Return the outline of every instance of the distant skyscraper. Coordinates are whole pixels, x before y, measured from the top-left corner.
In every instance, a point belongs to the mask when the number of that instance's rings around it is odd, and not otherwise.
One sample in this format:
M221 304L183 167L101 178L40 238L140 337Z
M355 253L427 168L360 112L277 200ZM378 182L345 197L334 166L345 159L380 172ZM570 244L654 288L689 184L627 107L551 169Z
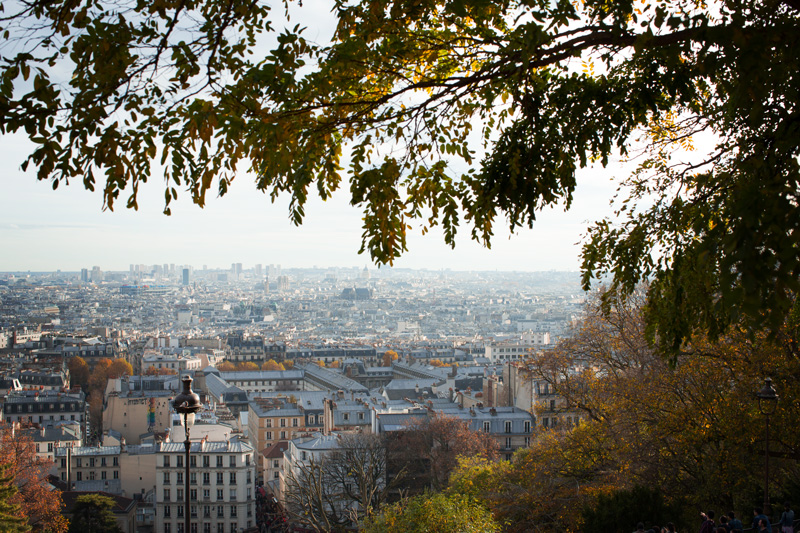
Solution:
M182 282L184 286L185 286L189 285L190 277L190 269L185 267L182 271Z
M262 265L260 264L256 264L254 268L254 271L256 279L261 279L263 275Z
M89 282L89 271L87 268L83 268L82 270L81 268L81 278L80 276L81 282L85 283Z

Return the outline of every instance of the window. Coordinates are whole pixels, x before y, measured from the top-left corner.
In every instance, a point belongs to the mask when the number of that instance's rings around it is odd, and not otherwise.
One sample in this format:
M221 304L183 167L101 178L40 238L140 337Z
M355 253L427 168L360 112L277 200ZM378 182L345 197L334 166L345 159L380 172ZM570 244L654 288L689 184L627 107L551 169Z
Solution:
M95 480L95 471L90 471L89 474L89 480Z
M248 470L247 473L246 483L249 485L252 482L251 477L251 471Z
M487 433L490 432L491 423L488 421L484 421L483 424L483 431Z
M178 505L177 508L177 515L179 518L184 517L184 505Z
M542 419L542 426L545 428L549 427L549 419L545 417L543 418Z
M286 427L286 420L285 418L281 418L280 421L280 427Z
M297 418L293 418L292 421L292 427L298 427L298 420Z
M265 427L270 428L272 427L272 419L268 419L270 418L266 419L266 423Z
M101 480L106 480L107 472L105 471L101 471Z
M116 457L113 457L112 465L115 466L119 466L119 458L115 456Z
M169 488L165 488L164 490L163 488L163 500L166 502L171 501L170 495L171 496L170 490Z
M505 433L511 433L512 431L512 421L505 421L505 425L504 423L505 429Z
M114 470L113 473L113 479L119 479L119 472L118 470Z
M236 465L236 457L232 455L232 456L229 457L229 466L231 467L235 467Z
M216 466L218 467L222 467L223 465L223 460L222 456L218 456L220 455L216 456Z
M48 450L46 451L51 452L53 451L53 444L51 441L47 446Z
M164 505L164 516L166 517L170 517L171 515L171 507L170 505L166 505L165 507Z
M61 461L61 468L66 468L66 460L67 459L63 458L59 461Z
M236 501L237 499L237 491L235 488L231 488L233 489L230 489L230 501Z
M246 466L250 466L250 456L249 454L245 456L245 464Z
M205 485L209 485L210 483L210 473L206 472L204 472L203 475L203 484Z
M530 437L525 437L525 446L528 447L530 446Z
M236 482L236 472L230 472L230 476L229 483L231 484L235 484Z
M177 472L176 475L176 482L179 484L183 483L183 472Z
M232 506L230 510L230 515L232 518L237 517L237 508L236 506Z
M555 400L551 400L550 403L550 409L551 411L555 411L556 407L555 404Z
M89 460L89 467L94 467L95 465L95 459L94 457L90 457Z
M105 467L106 465L106 457L101 457L101 467Z
M170 456L166 455L163 458L163 466L166 467L170 467Z
M267 431L265 435L266 440L272 440L272 433L271 431Z
M184 533L184 522L183 524L182 522L177 524L177 533Z
M525 421L524 424L524 432L526 433L530 433L531 429L531 422L529 421Z
M286 431L281 431L280 434L280 440L286 440Z
M224 483L223 476L223 472L217 472L216 475L216 483L218 484L222 484Z
M273 474L273 479L279 479L279 471L275 471Z
M278 459L274 459L273 462L273 468L279 468L279 461Z
M506 449L510 449L512 446L512 439L509 437L508 436L505 440L505 447Z
M82 460L83 459L79 458L77 460L77 467L80 468L82 467Z
M217 517L220 518L224 518L224 506L220 505L218 505L217 508ZM222 524L220 524L218 525L222 526Z
M179 467L183 467L183 457L182 455L178 455L176 458L176 466Z
M197 473L195 472L191 472L190 475L190 482L192 485L196 485L197 483Z
M207 523L204 523L203 526L203 533L211 533L211 524ZM210 516L210 515L211 514L207 515Z
M224 500L223 489L217 489L217 501L222 501Z
M80 471L76 473L76 480L78 481L82 481L82 471L81 473Z
M184 493L182 488L178 488L177 490L176 488L176 501L184 501Z
M210 490L208 489L203 489L203 498L205 501L209 501L210 499Z
M170 473L168 472L164 472L163 475L163 483L165 484L169 484L170 482Z
M343 413L343 420L345 421L349 421L349 413Z
M217 526L217 533L224 533L224 524L220 523L218 523Z
M191 489L190 492L190 500L192 501L196 501L197 499L197 489Z
M204 468L208 468L210 465L210 457L206 455L207 456L203 456L203 466Z
M196 462L197 456L195 455L191 455L190 458L190 466L193 468L197 466L197 460Z

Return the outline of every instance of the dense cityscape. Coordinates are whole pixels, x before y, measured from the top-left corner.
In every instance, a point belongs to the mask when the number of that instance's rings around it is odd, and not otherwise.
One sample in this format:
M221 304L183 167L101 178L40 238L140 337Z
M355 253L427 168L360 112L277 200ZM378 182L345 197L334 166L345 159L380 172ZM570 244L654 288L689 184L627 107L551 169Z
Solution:
M107 272L96 266L78 272L6 273L0 277L0 345L3 367L4 421L29 434L41 459L52 461L50 472L68 500L75 495L94 491L114 497L117 520L126 532L184 532L184 497L190 496L191 531L223 533L245 531L320 530L325 519L305 511L309 470L346 447L347 439L376 437L386 460L376 482L385 502L441 483L433 469L394 451L389 436L443 420L458 420L469 431L489 437L497 460L510 461L515 451L528 446L537 432L557 425L578 423L578 415L567 411L547 387L530 379L522 362L533 354L548 350L580 320L586 303L575 272L463 272L357 268L282 269L279 264L248 267L235 263L223 270L176 265L131 265L127 272ZM173 402L187 375L202 404L191 430L191 484L184 495L183 462L185 432ZM355 525L364 518L359 497L346 497L345 479L339 489L328 483L335 500L326 514L340 514L338 526Z

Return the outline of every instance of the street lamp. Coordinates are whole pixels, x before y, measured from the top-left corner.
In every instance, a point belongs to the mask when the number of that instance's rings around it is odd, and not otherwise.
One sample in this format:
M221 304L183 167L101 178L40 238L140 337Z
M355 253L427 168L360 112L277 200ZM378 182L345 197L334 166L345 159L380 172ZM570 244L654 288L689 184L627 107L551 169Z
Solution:
M191 387L192 379L189 375L185 375L182 379L183 387L183 391L174 398L173 403L173 407L178 414L183 415L185 432L185 442L184 440L185 451L185 533L190 533L190 449L191 445L190 438L190 427L194 422L194 416L201 408L200 400L198 395L192 391Z
M765 455L764 503L764 511L767 516L771 515L769 497L769 456L770 444L769 421L770 416L775 412L777 405L778 395L772 384L771 378L767 377L764 386L757 394L759 410L765 416L766 424Z

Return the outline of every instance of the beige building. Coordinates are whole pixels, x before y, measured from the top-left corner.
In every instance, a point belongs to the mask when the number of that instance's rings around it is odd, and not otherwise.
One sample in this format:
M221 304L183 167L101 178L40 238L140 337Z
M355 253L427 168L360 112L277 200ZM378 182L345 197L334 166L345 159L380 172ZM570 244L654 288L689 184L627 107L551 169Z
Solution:
M105 433L111 430L117 431L128 444L140 444L142 435L155 431L163 431L171 426L170 400L175 393L170 391L147 391L147 395L139 395L112 393L108 395L103 415L103 432Z

